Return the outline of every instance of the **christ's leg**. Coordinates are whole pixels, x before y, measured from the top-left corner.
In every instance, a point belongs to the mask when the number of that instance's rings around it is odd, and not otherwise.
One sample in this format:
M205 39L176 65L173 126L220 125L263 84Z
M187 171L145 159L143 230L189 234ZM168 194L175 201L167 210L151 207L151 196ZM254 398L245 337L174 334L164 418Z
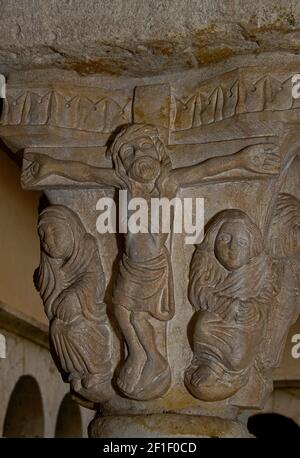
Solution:
M135 386L139 379L145 362L145 354L141 345L137 337L134 329L131 323L131 317L132 313L122 306L117 306L116 304L114 311L117 320L126 342L128 353L127 359L121 369L117 379L117 385L125 394L133 391Z
M169 366L167 361L163 355L158 350L155 337L155 330L149 320L149 314L144 312L133 312L131 318L131 322L135 330L140 342L143 347L146 354L146 362L138 385L138 389L141 390L145 389L148 385L156 381L159 376L169 370Z

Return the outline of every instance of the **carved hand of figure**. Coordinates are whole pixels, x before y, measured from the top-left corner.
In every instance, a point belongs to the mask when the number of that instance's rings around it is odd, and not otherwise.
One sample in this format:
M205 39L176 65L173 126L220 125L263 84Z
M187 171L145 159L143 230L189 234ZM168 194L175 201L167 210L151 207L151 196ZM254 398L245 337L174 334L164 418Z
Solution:
M270 175L279 173L280 169L280 156L277 145L270 143L263 144L259 144L248 146L238 153L240 158L242 167L251 172L257 173L261 173L270 174Z
M51 164L52 158L47 155L29 152L24 155L24 159L25 159L31 163L23 170L21 178L23 185L31 185L36 184L40 181L48 176L51 172Z
M56 309L54 312L55 317L60 320L66 323L70 323L80 316L82 312L80 303L76 294L67 291L63 291L60 295L57 300Z

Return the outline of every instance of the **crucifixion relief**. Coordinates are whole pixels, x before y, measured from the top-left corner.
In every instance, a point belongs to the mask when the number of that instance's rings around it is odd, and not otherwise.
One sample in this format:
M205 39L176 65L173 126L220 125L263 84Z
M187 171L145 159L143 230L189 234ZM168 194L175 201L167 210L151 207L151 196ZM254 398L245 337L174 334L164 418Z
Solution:
M23 185L30 186L51 175L56 175L71 179L76 182L86 182L128 190L129 199L133 197L142 197L149 201L153 197L174 197L179 186L196 184L208 178L233 169L244 170L250 173L273 174L279 172L280 160L277 150L272 144L260 144L247 147L235 154L223 157L213 158L192 166L173 169L156 127L144 124L131 124L120 131L111 145L109 153L112 157L113 169L94 167L80 162L56 160L46 155L27 153L24 158L30 163L23 173ZM167 234L133 234L129 232L125 237L125 250L119 268L119 273L113 295L114 311L126 342L128 354L117 380L118 387L124 394L137 399L151 399L162 395L170 386L171 378L168 362L158 349L155 339L155 331L148 318L152 316L155 320L166 321L171 319L175 312L172 272L170 256L165 246Z
M173 87L168 83L137 86L122 92L118 89L80 96L75 90L64 97L61 89L22 93L17 89L8 97L2 118L1 135L15 150L24 149L22 179L23 188L44 190L51 204L40 213L38 228L41 245L41 259L37 283L50 323L50 338L58 367L76 395L95 406L101 403L108 416L116 413L116 405L125 412L134 410L156 414L171 410L179 414L200 415L213 405L217 412L238 412L242 407L259 408L271 390L271 369L279 365L289 327L297 318L299 311L299 193L296 186L300 169L295 119L300 116L297 102L286 103L280 94L288 89L289 75L279 75L275 82L257 69L247 72L243 70L229 72L213 80L193 85L193 90L182 93L179 83ZM90 208L85 207L88 196L99 191L127 191L127 199L142 198L149 204L152 199L191 195L204 197L206 204L204 239L194 249L172 245L171 235L162 231L161 220L157 232L146 231L142 233L129 232L113 236L120 240L108 307L106 290L112 274L103 267L102 238L90 224ZM33 103L38 96L41 104Z

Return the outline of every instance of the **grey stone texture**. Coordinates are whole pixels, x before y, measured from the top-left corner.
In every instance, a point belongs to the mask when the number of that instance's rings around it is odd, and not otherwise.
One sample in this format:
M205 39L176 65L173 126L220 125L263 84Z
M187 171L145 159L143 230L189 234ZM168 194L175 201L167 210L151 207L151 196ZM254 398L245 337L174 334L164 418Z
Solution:
M169 0L165 1L149 0L111 0L85 0L0 0L0 72L7 74L14 70L54 67L73 70L82 75L100 74L142 76L194 68L200 68L206 65L228 60L234 56L275 52L297 55L300 41L299 21L300 17L300 4L296 1L283 1L261 0L255 2L207 0Z

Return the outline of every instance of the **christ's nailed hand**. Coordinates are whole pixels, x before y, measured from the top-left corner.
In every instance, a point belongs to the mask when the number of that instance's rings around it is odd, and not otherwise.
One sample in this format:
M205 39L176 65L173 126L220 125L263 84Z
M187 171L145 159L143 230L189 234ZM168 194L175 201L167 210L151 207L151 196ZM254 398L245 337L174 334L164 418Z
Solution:
M238 153L241 163L242 167L251 172L258 173L268 174L272 175L274 174L278 174L280 170L280 154L277 145L270 143L251 145L245 148Z
M51 166L52 158L48 155L31 152L24 153L24 160L29 164L23 168L21 179L22 185L25 187L38 184L42 180L48 176L51 172Z

